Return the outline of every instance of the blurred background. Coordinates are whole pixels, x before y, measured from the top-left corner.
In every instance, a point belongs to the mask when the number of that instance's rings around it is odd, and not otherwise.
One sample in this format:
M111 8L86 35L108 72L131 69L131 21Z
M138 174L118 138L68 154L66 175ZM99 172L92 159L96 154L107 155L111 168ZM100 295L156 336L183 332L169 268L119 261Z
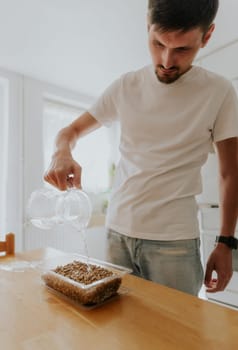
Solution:
M137 69L149 63L150 59L147 47L147 35L146 22L147 0L40 0L0 0L0 116L1 120L0 139L0 161L2 165L0 175L0 234L10 231L16 232L17 251L46 245L50 245L67 250L75 250L79 246L75 244L76 236L67 228L58 228L56 232L41 232L29 225L26 215L27 201L32 191L43 186L43 174L49 165L56 132L89 107L102 92L115 78L128 71ZM94 210L89 229L100 232L93 244L92 253L103 257L104 251L103 245L104 221L108 198L115 167L120 155L118 149L120 134L118 124L110 128L102 128L79 142L74 152L74 157L83 165L83 186L92 199ZM219 12L216 21L216 30L207 47L201 50L196 60L197 64L221 74L232 80L235 86L238 75L238 23L237 19L238 7L238 0L221 0ZM204 190L199 199L201 203L218 203L218 195L216 177L216 157L212 154L203 170Z

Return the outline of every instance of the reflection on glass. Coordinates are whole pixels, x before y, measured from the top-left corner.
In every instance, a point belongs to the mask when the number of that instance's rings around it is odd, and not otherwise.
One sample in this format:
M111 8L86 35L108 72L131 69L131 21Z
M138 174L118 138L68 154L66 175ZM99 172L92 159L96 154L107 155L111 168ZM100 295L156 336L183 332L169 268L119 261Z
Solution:
M55 209L58 198L59 195L57 191L49 189L43 188L32 192L28 202L27 213L28 218L31 223L38 228L43 229L51 229L57 224L58 220Z
M86 193L80 190L73 189L69 189L69 190L62 194L58 199L56 205L56 214L60 223L65 223L65 222L69 223L73 226L78 230L82 230L86 228L88 224L91 217L92 208L91 203Z
M92 208L88 195L83 191L76 189L70 189L67 191L60 191L44 188L35 191L32 193L28 202L27 215L30 222L35 226L41 229L50 229L59 224L69 223L79 231L84 230L87 226L91 218Z

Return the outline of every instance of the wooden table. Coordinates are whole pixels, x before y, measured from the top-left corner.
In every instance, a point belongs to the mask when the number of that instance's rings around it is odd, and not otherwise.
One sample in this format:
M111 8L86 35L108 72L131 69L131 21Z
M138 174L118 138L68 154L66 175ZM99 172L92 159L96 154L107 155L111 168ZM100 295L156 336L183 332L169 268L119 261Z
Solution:
M1 349L8 350L125 350L168 350L172 349L191 350L238 349L238 312L224 307L130 275L123 278L123 287L129 289L127 293L107 303L100 307L89 310L74 306L61 298L51 293L46 287L41 279L39 270L34 268L26 268L24 272L8 271L3 270L0 265L0 339ZM0 258L0 264L10 264L14 261L37 261L62 254L56 250L48 248L40 250L18 254L13 258Z

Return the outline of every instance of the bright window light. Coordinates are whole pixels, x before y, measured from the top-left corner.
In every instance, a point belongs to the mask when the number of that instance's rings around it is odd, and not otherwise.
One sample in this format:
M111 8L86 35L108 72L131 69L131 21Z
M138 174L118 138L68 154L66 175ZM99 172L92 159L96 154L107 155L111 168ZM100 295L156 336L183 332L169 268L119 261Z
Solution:
M104 126L95 131L78 140L77 144L73 152L73 157L82 166L82 185L83 189L89 192L103 192L109 190L110 178L109 171L111 164L111 152L112 154L110 130ZM46 170L49 166L54 149L54 141L59 130L70 123L84 112L84 109L77 108L56 102L52 102L47 100L44 105L43 122L44 155L44 170Z

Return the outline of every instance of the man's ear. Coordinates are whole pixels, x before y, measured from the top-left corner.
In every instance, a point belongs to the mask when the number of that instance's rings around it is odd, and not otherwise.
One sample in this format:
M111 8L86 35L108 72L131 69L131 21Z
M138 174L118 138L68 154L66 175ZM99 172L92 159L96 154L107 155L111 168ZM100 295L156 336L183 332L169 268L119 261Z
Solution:
M207 44L212 35L213 32L215 28L215 24L213 23L209 28L205 34L203 36L202 43L203 41L202 46L203 47L205 47Z

